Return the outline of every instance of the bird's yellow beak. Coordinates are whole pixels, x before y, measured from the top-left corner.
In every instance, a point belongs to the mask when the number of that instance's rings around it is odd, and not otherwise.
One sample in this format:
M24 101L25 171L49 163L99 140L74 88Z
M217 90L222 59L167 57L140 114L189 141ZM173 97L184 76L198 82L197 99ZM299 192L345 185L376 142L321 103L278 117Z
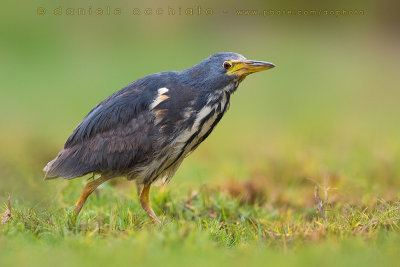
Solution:
M240 76L246 76L252 73L270 69L275 67L275 65L271 63L267 62L259 61L247 60L241 61L237 60L233 60L229 62L232 66L227 72L228 75L236 74Z

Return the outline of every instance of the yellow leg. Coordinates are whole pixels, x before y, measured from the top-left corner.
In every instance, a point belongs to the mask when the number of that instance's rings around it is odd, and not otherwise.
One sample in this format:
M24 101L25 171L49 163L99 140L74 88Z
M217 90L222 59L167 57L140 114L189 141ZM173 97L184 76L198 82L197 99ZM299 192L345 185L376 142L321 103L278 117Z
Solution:
M144 184L139 184L136 180L136 185L138 197L140 197L141 191L142 193L143 185Z
M106 181L110 179L106 177L101 177L88 183L84 188L75 206L75 214L78 215L86 201L89 196L92 192L96 190L96 188Z
M144 209L152 221L154 223L161 224L161 222L159 218L156 215L151 207L150 201L149 198L150 185L144 185L139 198L143 209Z

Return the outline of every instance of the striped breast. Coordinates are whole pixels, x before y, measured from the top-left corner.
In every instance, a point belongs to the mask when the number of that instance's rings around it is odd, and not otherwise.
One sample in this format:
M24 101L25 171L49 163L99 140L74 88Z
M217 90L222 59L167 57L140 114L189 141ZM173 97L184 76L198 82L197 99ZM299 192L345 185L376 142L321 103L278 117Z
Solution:
M193 151L200 143L206 139L220 120L228 108L229 106L229 94L223 92L218 98L217 100L210 99L209 103L205 107L201 109L197 116L196 120L193 126L193 128L197 129L196 132L192 135L193 141L189 142L187 149L185 152L189 153Z
M180 134L174 141L175 144L173 153L171 154L177 155L172 157L174 159L170 166L177 162L181 161L191 152L203 141L207 138L224 114L229 106L229 93L223 92L215 96L211 97L205 106L196 113L194 123L187 129Z
M220 120L228 108L229 104L230 96L229 92L221 91L214 95L210 96L206 103L206 105L196 112L192 110L183 110L182 112L187 114L189 116L194 116L194 123L181 131L179 135L174 138L170 143L170 145L161 152L159 157L146 168L146 176L145 180L150 180L156 184L163 184L169 181L185 157L196 148L200 143L206 139ZM158 96L154 101L152 106L155 107L162 101L168 98L168 88L161 88L158 92Z

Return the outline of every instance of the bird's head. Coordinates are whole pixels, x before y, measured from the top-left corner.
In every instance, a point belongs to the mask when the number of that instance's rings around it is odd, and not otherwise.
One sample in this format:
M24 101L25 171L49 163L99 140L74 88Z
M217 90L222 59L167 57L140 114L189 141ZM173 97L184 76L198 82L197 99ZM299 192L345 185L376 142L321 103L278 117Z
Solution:
M230 52L216 53L198 64L184 71L185 73L189 75L194 82L201 85L204 89L215 90L224 88L231 84L237 84L250 74L261 71L273 68L275 65L271 63L262 61L247 60L245 57L239 54Z

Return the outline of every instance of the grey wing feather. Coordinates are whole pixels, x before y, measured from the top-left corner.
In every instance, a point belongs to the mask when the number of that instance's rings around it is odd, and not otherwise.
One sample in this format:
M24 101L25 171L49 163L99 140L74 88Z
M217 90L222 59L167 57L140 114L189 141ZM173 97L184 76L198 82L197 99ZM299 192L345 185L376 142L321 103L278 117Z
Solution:
M151 148L152 144L151 138L155 130L148 122L152 120L152 115L148 108L155 95L154 90L138 90L127 87L112 95L94 107L76 128L66 142L63 149L54 160L50 161L44 169L46 173L46 179L60 177L68 179L81 176L93 172L103 172L112 171L116 174L125 170L136 162L141 160Z

